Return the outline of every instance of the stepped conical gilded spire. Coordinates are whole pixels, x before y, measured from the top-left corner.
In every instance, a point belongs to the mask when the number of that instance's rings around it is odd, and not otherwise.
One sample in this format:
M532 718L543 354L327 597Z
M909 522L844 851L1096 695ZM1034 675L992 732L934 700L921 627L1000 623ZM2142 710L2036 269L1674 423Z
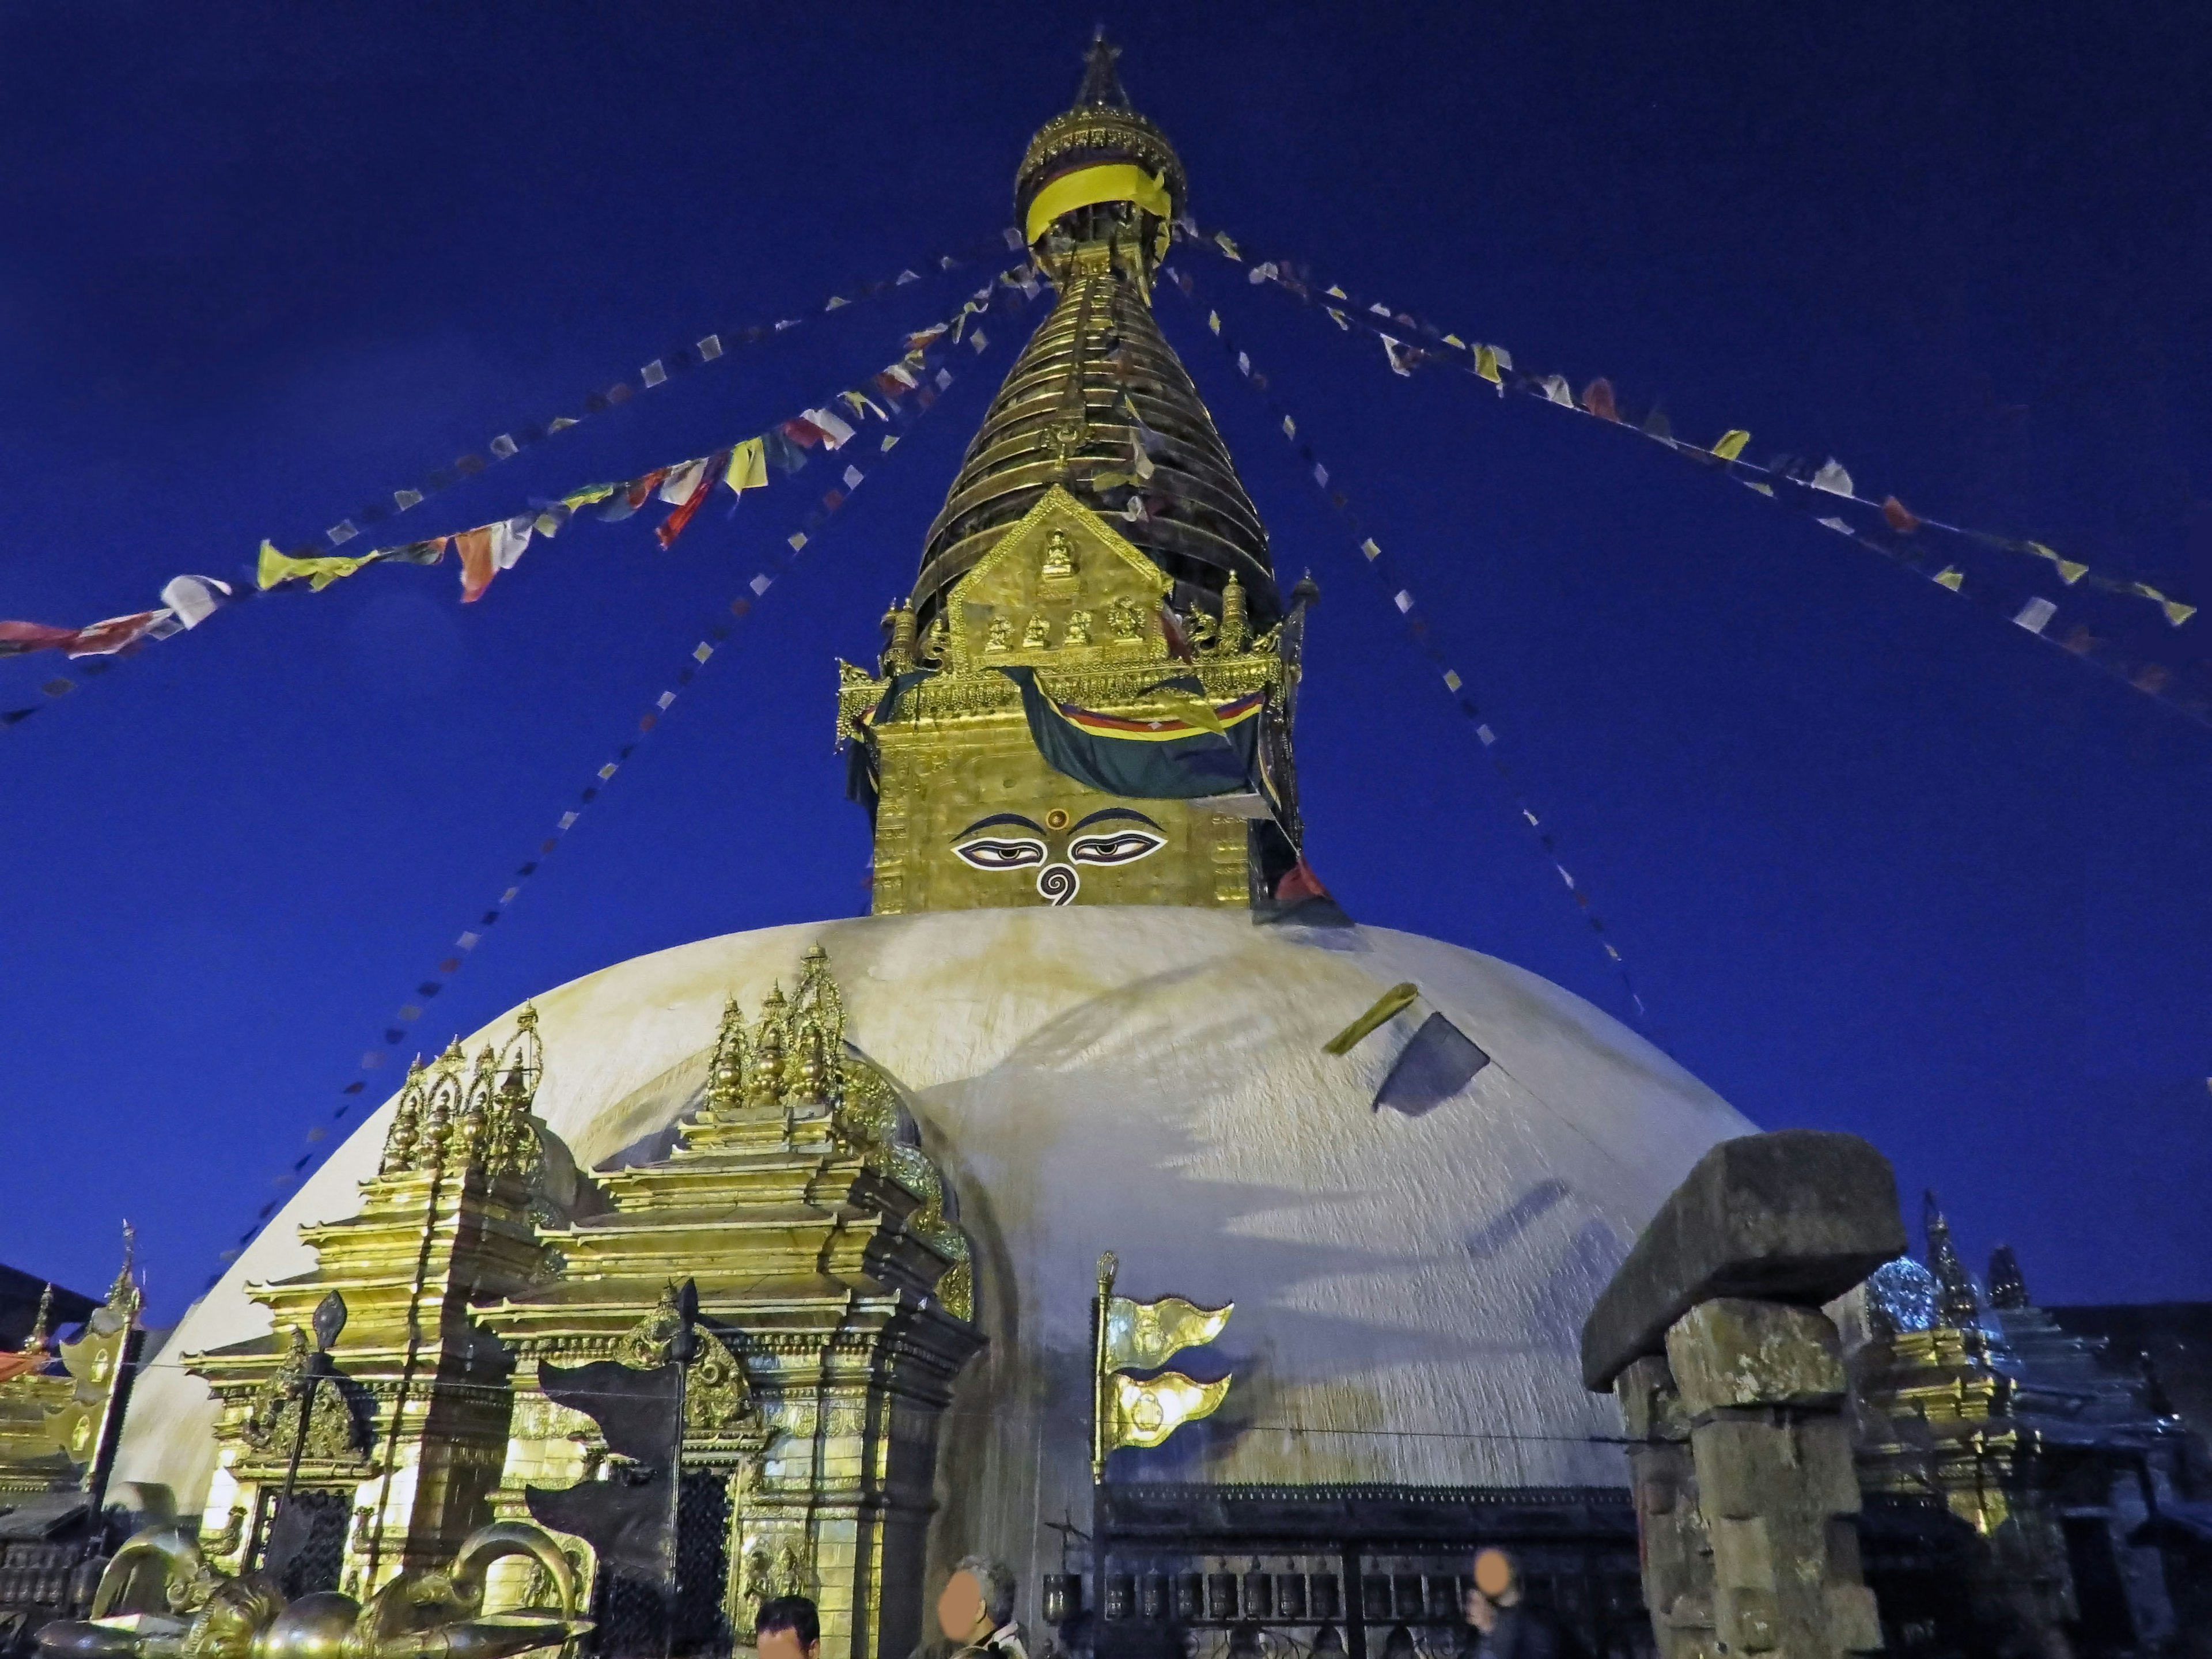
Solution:
M1016 204L1035 260L1057 289L1056 304L1009 373L927 537L912 605L920 625L927 626L945 591L1056 483L1093 510L1117 520L1116 531L1194 596L1204 594L1213 610L1232 578L1241 585L1252 624L1263 629L1282 615L1264 528L1189 375L1160 333L1151 307L1153 277L1187 192L1182 163L1158 127L1131 108L1103 33L1091 43L1076 106L1048 122L1031 141L1017 175Z

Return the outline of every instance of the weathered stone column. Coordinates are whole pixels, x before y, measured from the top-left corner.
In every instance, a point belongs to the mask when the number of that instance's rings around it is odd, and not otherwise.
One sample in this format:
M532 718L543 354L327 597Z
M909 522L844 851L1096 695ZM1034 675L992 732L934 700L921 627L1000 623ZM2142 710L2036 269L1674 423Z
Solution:
M1861 1575L1856 1531L1859 1492L1840 1409L1846 1388L1837 1331L1819 1308L1905 1249L1893 1173L1876 1150L1853 1136L1794 1130L1717 1146L1662 1207L1592 1310L1582 1338L1584 1381L1593 1390L1617 1392L1632 1435L1646 1597L1666 1659L1695 1659L1710 1651L1831 1659L1883 1646L1875 1599Z
M1713 1546L1700 1507L1697 1474L1692 1453L1690 1425L1666 1358L1652 1355L1632 1362L1615 1379L1613 1388L1632 1443L1627 1451L1638 1524L1643 1589L1662 1659L1715 1659Z

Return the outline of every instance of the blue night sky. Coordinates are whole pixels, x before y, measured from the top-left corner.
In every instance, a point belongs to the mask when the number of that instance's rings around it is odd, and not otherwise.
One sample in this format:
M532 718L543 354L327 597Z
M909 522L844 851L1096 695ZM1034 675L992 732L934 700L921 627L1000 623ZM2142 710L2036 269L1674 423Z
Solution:
M1435 369L1396 379L1373 345L1203 253L1198 308L1164 290L1159 306L1272 527L1278 569L1319 580L1300 743L1312 862L1356 916L1494 952L1626 1015L1622 987L1429 668L1201 321L1217 306L1421 600L1649 1001L1646 1031L1761 1124L1852 1129L1943 1194L1972 1260L2009 1238L2042 1301L2211 1297L2212 731L1868 552L1633 438ZM810 319L490 469L406 515L426 535L715 447L860 380L969 285L967 270L819 318L826 295L997 232L1023 143L1073 91L1095 7L88 3L0 12L0 617L72 624L140 609L179 570L234 576L264 535L287 547L709 330ZM1601 374L1685 435L1843 459L1866 489L2212 601L2211 38L2193 6L1607 7L1105 5L1132 93L1182 149L1204 222L1575 381ZM113 1273L117 1218L137 1223L155 1320L173 1320L283 1180L392 1019L614 752L831 472L822 465L658 548L647 517L572 526L463 610L453 562L269 596L91 676L48 653L0 663L0 708L40 711L1 737L0 1188L7 1261L94 1291ZM861 910L868 839L830 746L835 656L861 659L1034 308L988 323L994 343L750 616L552 855L417 1028L431 1046L557 981L688 939ZM2177 663L2212 655L2212 616L2154 643Z

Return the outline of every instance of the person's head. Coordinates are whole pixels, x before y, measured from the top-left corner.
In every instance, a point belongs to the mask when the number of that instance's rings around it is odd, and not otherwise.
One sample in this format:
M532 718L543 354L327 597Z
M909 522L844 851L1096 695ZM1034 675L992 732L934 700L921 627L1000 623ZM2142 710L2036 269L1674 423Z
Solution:
M1012 1620L1016 1583L1011 1571L1001 1564L981 1555L964 1557L956 1566L936 1606L939 1628L947 1638L963 1642L977 1641Z
M1466 1595L1465 1611L1468 1622L1486 1634L1495 1626L1500 1609L1516 1605L1521 1598L1517 1570L1510 1554L1493 1547L1479 1552L1474 1560L1474 1586Z
M794 1595L774 1598L763 1604L756 1618L756 1644L761 1659L818 1659L820 1639L819 1617L815 1603L807 1597Z

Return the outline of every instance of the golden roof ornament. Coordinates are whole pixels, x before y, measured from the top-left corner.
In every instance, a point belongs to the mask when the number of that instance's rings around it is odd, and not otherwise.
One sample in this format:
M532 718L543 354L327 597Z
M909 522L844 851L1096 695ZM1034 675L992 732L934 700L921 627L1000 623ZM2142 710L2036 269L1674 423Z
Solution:
M48 1349L50 1334L49 1322L54 1291L52 1284L48 1282L44 1285L32 1328L21 1346L20 1352L26 1354L42 1354Z

